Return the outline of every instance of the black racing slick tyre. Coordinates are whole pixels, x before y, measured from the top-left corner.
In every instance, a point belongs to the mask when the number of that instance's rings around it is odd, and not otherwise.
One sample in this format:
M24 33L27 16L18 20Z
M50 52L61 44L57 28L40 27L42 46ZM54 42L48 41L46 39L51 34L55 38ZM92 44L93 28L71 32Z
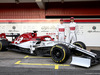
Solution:
M80 41L76 41L78 42L74 42L73 44L84 49L86 49L86 45L82 42Z
M81 48L86 49L86 45L82 42L80 41L76 41L78 42L74 42L73 44ZM82 56L83 53L76 51L73 50L74 54L74 55L78 56Z
M7 51L8 43L8 41L6 40L0 40L0 51Z
M53 61L57 63L63 63L67 61L69 59L70 55L70 51L68 47L66 45L62 44L56 44L58 45L54 45L51 49L50 54Z

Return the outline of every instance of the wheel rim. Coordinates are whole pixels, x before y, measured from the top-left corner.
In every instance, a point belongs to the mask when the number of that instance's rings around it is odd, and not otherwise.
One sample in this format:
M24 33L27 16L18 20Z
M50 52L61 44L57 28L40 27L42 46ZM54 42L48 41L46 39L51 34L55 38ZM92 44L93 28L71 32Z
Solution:
M59 49L55 49L53 52L54 59L55 58L60 59L62 56L62 54L60 50Z

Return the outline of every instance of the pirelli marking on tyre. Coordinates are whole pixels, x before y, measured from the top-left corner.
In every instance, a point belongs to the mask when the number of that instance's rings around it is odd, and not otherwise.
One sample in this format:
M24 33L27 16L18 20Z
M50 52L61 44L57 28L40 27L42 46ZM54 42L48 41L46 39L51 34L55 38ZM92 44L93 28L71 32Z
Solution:
M77 43L74 44L81 46L79 47L83 48L83 46L81 44Z
M61 49L63 48L57 45L55 46Z
M65 50L63 48L64 55L63 59L59 62L62 62L65 58Z

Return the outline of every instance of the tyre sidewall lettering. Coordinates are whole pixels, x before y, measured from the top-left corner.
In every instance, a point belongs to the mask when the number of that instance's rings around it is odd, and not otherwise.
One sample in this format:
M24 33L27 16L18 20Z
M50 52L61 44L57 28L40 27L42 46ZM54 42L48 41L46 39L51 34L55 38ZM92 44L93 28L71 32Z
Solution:
M81 44L77 43L75 43L75 45L79 45L82 49L83 47Z
M62 47L57 45L55 46L59 48L62 49Z

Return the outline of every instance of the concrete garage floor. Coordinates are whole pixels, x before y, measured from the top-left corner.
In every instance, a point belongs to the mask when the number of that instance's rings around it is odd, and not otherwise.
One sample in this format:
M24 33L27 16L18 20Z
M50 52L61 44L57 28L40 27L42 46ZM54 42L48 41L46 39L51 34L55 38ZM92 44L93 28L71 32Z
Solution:
M57 64L52 61L51 57L46 57L32 56L27 54L11 51L7 51L5 52L0 52L0 75L34 75L34 74L38 75L42 74L40 75L62 75L60 74L66 75L64 74L71 75L100 75L100 64L92 67L90 68L84 68L76 66L73 66L69 64L70 60L69 60L64 64Z

